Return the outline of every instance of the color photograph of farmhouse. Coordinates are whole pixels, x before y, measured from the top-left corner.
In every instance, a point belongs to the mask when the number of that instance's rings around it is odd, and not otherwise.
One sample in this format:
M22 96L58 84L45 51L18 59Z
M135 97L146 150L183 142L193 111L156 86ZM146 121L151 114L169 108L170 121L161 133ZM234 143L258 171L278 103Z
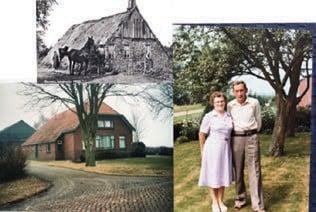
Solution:
M84 143L82 138L78 119L75 114L71 110L67 110L54 116L50 119L41 127L28 139L22 144L23 148L27 151L29 158L44 160L66 160L79 161L84 159ZM135 129L123 115L119 113L109 106L103 103L100 108L98 115L98 121L97 123L98 127L96 139L96 153L98 158L102 158L102 152L103 154L103 158L110 157L116 155L121 157L130 155L133 139L133 132Z
M173 211L173 152L172 129L172 83L125 85L115 84L40 84L27 83L21 84L10 84L0 84L0 95L3 102L0 113L0 136L1 140L0 157L0 211L11 211L65 211L92 210L127 211L131 209L135 211Z

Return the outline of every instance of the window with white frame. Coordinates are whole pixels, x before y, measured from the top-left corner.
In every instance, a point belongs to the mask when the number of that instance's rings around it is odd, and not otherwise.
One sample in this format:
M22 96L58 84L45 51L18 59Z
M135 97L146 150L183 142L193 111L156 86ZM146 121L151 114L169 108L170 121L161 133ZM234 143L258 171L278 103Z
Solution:
M113 120L98 120L98 128L113 128Z
M119 146L121 149L126 148L126 141L125 136L119 136Z
M113 135L99 135L97 136L96 137L96 148L99 149L114 149L115 147L114 143L115 140Z

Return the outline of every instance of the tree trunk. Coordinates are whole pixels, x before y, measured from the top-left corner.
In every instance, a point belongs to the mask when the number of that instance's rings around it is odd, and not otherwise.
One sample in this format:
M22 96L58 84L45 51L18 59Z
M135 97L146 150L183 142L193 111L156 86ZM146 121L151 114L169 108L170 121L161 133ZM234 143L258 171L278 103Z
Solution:
M282 99L282 94L276 94L276 104L277 106L276 117L273 130L272 138L272 142L270 145L269 150L269 154L272 156L280 156L284 155L284 144L287 127L287 125L289 118L289 105L287 101Z
M295 137L295 133L296 121L296 106L293 106L289 114L289 118L288 123L286 134L287 137Z
M84 141L86 146L85 151L85 166L96 166L95 161L95 143L94 138L91 138L91 136L87 136L85 140Z

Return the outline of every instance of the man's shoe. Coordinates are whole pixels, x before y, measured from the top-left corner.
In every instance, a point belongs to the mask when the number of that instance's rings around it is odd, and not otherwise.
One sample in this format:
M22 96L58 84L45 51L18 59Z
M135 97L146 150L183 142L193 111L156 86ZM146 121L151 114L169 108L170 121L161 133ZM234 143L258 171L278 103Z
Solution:
M234 208L239 210L247 205L246 204L246 203L239 202L235 202Z

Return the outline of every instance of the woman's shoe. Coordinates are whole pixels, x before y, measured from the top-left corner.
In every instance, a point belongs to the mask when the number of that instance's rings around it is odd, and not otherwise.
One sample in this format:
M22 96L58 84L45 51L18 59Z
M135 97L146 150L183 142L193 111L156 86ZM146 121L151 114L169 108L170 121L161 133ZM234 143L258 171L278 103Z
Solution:
M228 209L227 206L224 205L224 204L220 204L222 205L219 205L221 212L227 212Z
M221 212L221 210L219 206L217 205L212 205L212 212Z

